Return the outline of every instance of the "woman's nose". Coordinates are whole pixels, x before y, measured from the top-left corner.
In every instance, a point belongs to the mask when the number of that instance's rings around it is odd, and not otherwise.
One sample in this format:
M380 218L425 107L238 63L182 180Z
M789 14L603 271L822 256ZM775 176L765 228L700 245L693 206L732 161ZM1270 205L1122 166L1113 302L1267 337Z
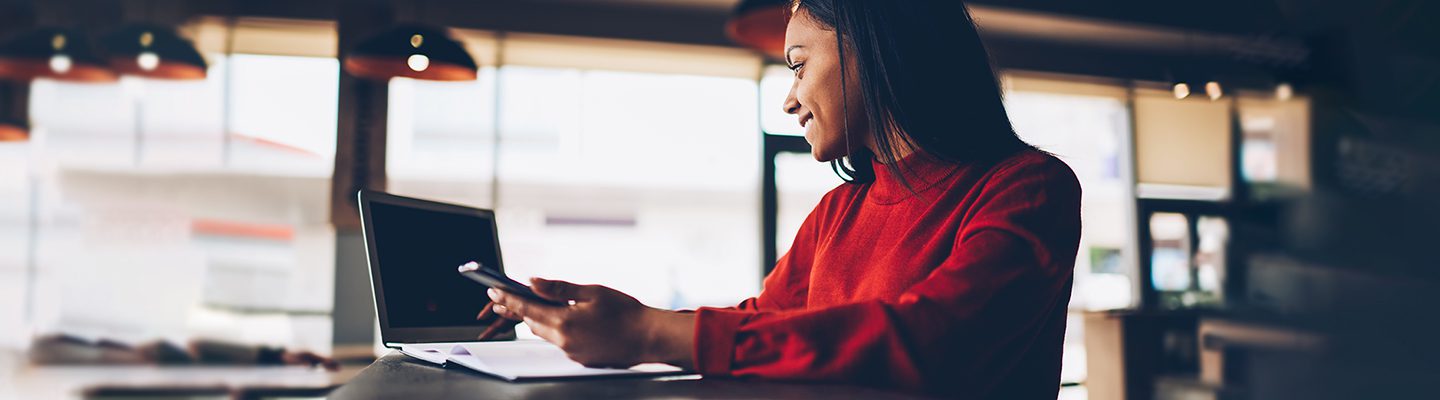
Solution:
M783 105L783 109L785 113L790 114L797 114L799 111L800 105L796 97L793 88L787 96Z

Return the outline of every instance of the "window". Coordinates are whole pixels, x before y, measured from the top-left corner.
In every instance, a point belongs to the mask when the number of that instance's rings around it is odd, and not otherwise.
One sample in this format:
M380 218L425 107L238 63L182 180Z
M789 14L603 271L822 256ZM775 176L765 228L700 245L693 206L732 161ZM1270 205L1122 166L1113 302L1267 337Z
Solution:
M232 31L239 36L257 33L242 18L233 31L201 22L186 27L211 66L206 80L168 81L128 77L115 84L78 84L37 79L32 86L30 110L35 136L29 143L7 144L1 150L25 156L3 159L21 164L0 180L0 202L24 206L0 211L2 245L27 250L0 257L0 274L24 287L13 291L20 300L0 310L0 325L19 327L14 336L0 337L4 345L24 346L30 334L59 332L129 341L192 337L297 346L329 351L335 233L328 223L329 181L334 153L338 64L333 55L293 54L227 54L209 46L214 34ZM236 45L255 44L238 38Z
M31 337L25 328L28 315L28 298L32 292L29 286L32 230L31 209L32 182L28 143L0 142L0 325L11 328L0 330L0 349L22 347Z
M760 109L763 130L768 134L798 136L803 136L805 130L798 123L797 117L783 112L784 102L790 91L794 81L794 72L784 66L773 65L766 68L760 83L761 96L763 100Z
M240 54L235 54L225 59L232 67L229 85L230 107L229 147L225 156L229 167L241 170L328 177L333 169L337 129L339 62L333 58Z
M598 39L512 34L501 39L462 30L459 34L487 44L472 47L502 51L507 65L482 67L479 82L446 83L392 80L388 163L391 191L496 209L507 272L518 278L537 276L609 285L656 307L689 308L704 305L731 305L758 292L760 277L754 263L759 255L756 247L759 146L756 109L758 60L748 53L727 49Z
M810 153L782 152L775 156L777 198L776 233L777 257L785 254L794 242L794 238L801 225L823 196L843 182L827 163L817 162ZM804 128L799 125L796 117L783 112L783 104L794 81L794 72L783 66L773 65L766 68L760 83L761 97L760 112L763 131L769 135L792 136L804 136Z
M1074 286L1070 306L1073 311L1068 317L1061 376L1062 382L1083 382L1087 375L1084 329L1079 310L1102 310L1124 308L1134 305L1135 281L1131 265L1135 265L1134 231L1132 223L1134 210L1129 163L1129 111L1126 104L1127 92L1122 88L1095 84L1037 79L1011 74L1004 78L1007 87L1006 108L1017 134L1027 142L1060 158L1074 171L1082 187L1081 216L1083 222L1079 251L1076 258Z
M737 78L514 66L501 68L503 95L499 209L509 269L518 276L537 275L608 284L654 306L682 308L703 305L729 305L758 291L759 271L751 267L759 256L753 240L757 232L758 147L754 81Z
M1218 200L1228 198L1231 184L1231 130L1234 122L1231 118L1232 98L1227 97L1215 102L1205 98L1175 99L1170 93L1156 90L1138 90L1134 99L1135 124L1136 168L1139 196L1147 198L1169 198L1203 200Z
M1133 305L1134 281L1127 265L1134 265L1132 217L1133 211L1128 142L1130 127L1125 89L1095 84L1044 80L1010 75L1004 79L1011 89L1006 96L1006 108L1018 135L1027 142L1060 158L1074 171L1082 187L1082 234L1080 252L1077 256L1075 295L1070 303L1075 308L1095 310L1123 308Z
M389 85L389 99L387 139L387 190L396 193L488 208L493 207L493 189L495 160L495 96L496 68L483 67L474 82L437 82L402 78L392 79Z
M1241 130L1241 177L1251 185L1252 195L1259 197L1283 195L1285 191L1310 188L1309 99L1302 97L1295 97L1282 100L1266 96L1249 94L1241 92L1236 97Z

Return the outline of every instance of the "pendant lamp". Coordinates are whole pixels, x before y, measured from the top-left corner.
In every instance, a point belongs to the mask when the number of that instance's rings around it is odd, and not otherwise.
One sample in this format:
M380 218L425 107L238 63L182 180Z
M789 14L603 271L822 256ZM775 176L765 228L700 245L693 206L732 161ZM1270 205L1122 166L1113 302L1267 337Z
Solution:
M784 60L784 42L789 1L783 0L744 0L736 8L726 24L727 35L737 43L756 50L767 56L777 60Z
M202 80L206 78L207 65L204 59L190 41L180 36L174 29L156 25L132 25L121 29L105 37L104 43L109 53L109 64L114 70L123 74L170 80Z
M66 81L85 82L114 82L118 77L93 52L86 37L70 30L58 29L38 29L22 35L0 45L0 79L27 81L37 78L48 78Z
M29 130L23 122L0 119L0 142L8 142L25 141L29 139Z
M474 60L461 44L439 29L418 25L397 25L391 29L365 40L344 57L343 67L351 75L367 79L386 80L396 77L406 77L418 79L444 81L469 81L477 79L477 66Z

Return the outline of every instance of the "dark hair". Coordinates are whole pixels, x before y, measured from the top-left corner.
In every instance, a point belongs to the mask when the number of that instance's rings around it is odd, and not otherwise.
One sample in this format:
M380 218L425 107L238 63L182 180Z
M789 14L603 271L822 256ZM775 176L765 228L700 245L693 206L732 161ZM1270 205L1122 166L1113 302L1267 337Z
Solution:
M935 158L950 162L993 163L1030 146L1017 137L1006 112L994 67L965 5L958 0L792 0L791 10L805 9L813 20L835 31L840 52L842 91L848 78L844 61L853 54L870 132L874 139L877 155L866 149L850 149L845 159L832 161L832 168L847 182L869 182L875 179L871 159L876 157L909 188L895 160L896 139Z

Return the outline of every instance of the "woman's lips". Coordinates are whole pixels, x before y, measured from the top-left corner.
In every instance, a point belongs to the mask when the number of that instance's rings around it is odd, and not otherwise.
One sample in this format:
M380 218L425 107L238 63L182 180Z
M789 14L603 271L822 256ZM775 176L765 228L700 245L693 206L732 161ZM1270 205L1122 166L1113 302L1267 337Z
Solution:
M806 114L799 119L799 123L802 128L806 127L807 123L814 118L812 114Z

